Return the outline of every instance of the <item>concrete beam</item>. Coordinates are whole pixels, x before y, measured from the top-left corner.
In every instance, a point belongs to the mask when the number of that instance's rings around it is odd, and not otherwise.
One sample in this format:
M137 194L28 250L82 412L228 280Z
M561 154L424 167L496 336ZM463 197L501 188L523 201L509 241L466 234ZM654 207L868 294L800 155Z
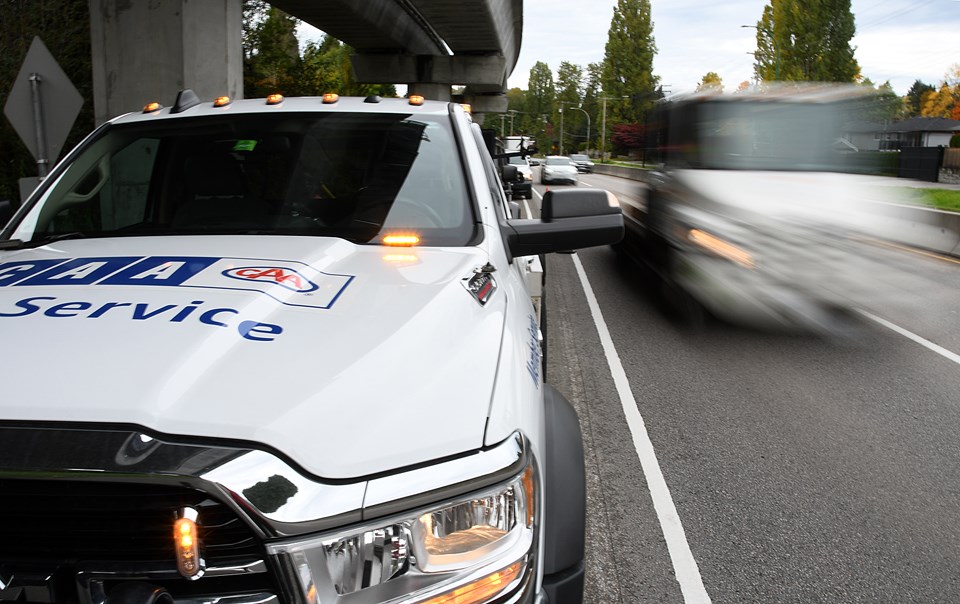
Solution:
M356 54L350 56L356 80L361 83L388 84L406 84L417 82L458 85L483 85L496 86L500 91L507 59L501 56L433 56L397 54Z
M158 101L167 106L172 105L179 90L190 87L204 100L223 95L241 99L243 94L242 47L242 0L154 0L150 2L132 2L128 0L90 0L94 110L97 124L127 112L140 110L149 101Z

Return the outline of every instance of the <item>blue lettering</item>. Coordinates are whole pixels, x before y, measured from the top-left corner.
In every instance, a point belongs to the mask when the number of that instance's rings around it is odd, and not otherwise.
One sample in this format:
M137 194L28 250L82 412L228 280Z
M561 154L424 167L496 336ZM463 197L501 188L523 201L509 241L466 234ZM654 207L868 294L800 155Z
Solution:
M0 286L9 285L27 277L47 269L63 261L61 260L38 260L34 261L13 262L0 264Z
M101 284L114 285L141 285L174 286L180 285L188 279L220 260L220 258L208 257L149 257L127 267L104 280Z
M175 308L176 308L176 305L166 305L151 311L147 311L148 305L146 304L136 304L133 311L133 320L145 320L163 313Z
M64 303L58 304L47 309L44 313L46 316L55 317L73 317L78 315L80 311L86 310L92 307L92 304L87 302L68 302Z
M39 297L34 297L21 300L15 303L15 306L24 309L24 312L12 313L0 313L0 317L17 317L29 315L40 310L40 307L30 303L36 300L55 300L55 297L45 296L41 296Z
M222 322L217 321L214 317L219 314L226 312L235 314L239 314L238 310L223 308L218 308L216 309L208 310L199 317L200 322L205 324L223 327L227 327L227 324Z
M185 307L170 320L172 322L181 322L195 310L199 307L197 305L203 304L203 301L192 301L190 306Z
M98 318L102 316L109 310L113 308L130 306L133 304L129 303L108 302L103 305L95 311L86 318Z
M35 285L87 285L92 284L139 259L138 257L100 257L75 259L56 266L33 276L17 284L26 286Z
M249 340L258 341L273 341L275 337L263 337L254 334L279 335L283 330L281 326L273 324L263 323L247 320L240 323L238 327L238 331L242 337Z

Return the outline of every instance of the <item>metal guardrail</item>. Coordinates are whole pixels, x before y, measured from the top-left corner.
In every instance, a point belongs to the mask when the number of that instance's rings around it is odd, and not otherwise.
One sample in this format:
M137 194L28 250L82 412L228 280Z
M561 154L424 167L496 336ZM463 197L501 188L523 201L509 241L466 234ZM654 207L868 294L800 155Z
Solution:
M888 220L880 220L873 229L872 235L907 245L957 257L960 257L960 212L953 212L917 206L882 203L882 210L878 211ZM596 164L593 172L644 182L649 176L651 171L640 168L605 164ZM930 188L935 188L936 183L930 183Z

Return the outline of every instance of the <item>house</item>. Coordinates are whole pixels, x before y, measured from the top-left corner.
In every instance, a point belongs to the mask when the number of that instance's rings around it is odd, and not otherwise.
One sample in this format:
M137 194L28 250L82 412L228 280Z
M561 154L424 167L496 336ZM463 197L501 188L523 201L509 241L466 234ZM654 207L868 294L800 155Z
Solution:
M855 122L848 124L845 130L845 139L862 151L892 151L907 147L931 147L948 146L953 135L960 134L960 120L934 117L916 117L905 120L885 123L879 122Z

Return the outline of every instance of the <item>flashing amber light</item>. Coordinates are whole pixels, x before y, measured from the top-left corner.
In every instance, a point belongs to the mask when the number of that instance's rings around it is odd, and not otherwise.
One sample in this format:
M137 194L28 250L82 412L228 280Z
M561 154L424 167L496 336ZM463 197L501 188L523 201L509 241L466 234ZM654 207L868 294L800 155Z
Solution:
M469 114L472 114L472 105L468 103L463 103L459 105L464 109L464 111Z
M501 593L520 576L523 568L523 560L514 563L503 569L441 595L422 602L421 604L475 604L489 601L489 599Z
M213 107L221 107L231 104L231 99L227 96L220 96L215 99L213 103Z
M203 565L200 555L197 525L194 519L185 516L176 520L173 529L173 537L175 545L178 571L186 578L198 578L203 570Z
M749 269L755 268L755 264L751 255L747 252L709 233L696 229L691 229L688 234L689 240L706 250L742 266Z
M418 95L414 94L415 95L410 95L408 100L410 105L419 106L423 105L424 101L424 97L422 95Z
M322 102L325 104L330 104L338 102L339 98L339 95L335 93L325 93L322 98Z
M388 246L403 247L408 247L416 245L420 242L419 236L412 234L391 234L389 235L385 235L382 240L383 244Z
M151 113L159 110L162 106L157 102L151 102L143 107L143 113Z
M282 103L284 99L283 95L279 94L271 94L266 97L266 105L274 105Z

